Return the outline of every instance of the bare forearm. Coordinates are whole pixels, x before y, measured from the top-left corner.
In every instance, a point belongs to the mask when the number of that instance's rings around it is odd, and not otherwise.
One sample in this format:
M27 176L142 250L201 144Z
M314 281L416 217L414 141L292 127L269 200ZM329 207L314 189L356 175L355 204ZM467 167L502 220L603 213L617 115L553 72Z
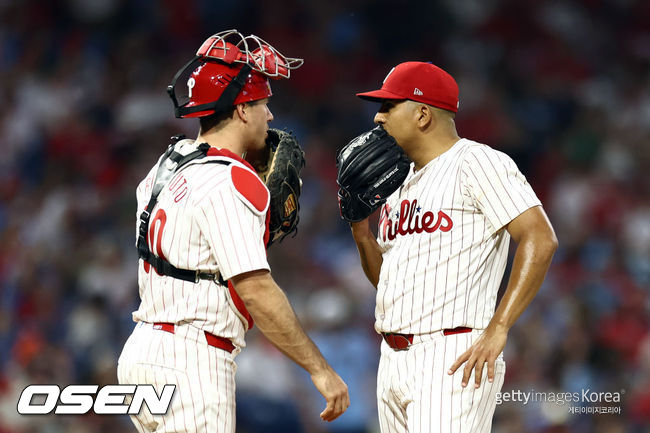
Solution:
M520 242L516 250L510 277L506 290L492 320L491 325L510 329L536 295L544 279L557 245L555 239L531 237Z
M329 366L316 346L303 330L284 292L277 285L270 277L260 279L253 290L244 290L239 293L261 332L281 351L287 356L310 373L313 374L328 368Z
M484 364L487 363L487 373L488 381L493 382L495 375L495 361L504 348L506 343L509 330L534 298L542 283L549 265L556 246L551 240L540 237L531 236L519 239L512 270L506 291L492 319L483 333L450 367L448 374L453 375L464 363L462 382L463 387L467 386L471 375L474 370L474 388L480 387L483 374Z
M312 381L317 389L325 398L327 405L320 415L323 420L332 421L345 411L349 405L349 397L347 386L326 361L316 346L303 330L285 294L275 282L267 270L258 270L238 275L231 278L233 285L263 334L281 351L287 356L310 373Z
M494 315L487 328L466 352L458 357L447 373L454 374L459 367L464 364L462 383L464 388L468 383L473 370L476 388L480 387L484 366L487 362L488 381L492 382L495 377L495 361L505 346L509 330L534 298L543 281L558 243L551 224L541 206L536 206L525 211L505 226L517 245L511 274L506 291Z
M377 287L381 266L383 262L382 254L379 246L371 230L370 230L368 221L366 220L357 223L350 223L353 236L359 253L361 264L365 274L373 286Z

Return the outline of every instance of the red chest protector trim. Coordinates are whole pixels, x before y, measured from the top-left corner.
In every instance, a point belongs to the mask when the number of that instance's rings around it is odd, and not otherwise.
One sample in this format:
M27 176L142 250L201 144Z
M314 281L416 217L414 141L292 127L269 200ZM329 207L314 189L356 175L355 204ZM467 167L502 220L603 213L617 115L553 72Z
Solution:
M234 187L241 196L251 204L259 215L266 210L265 225L265 231L263 241L266 246L270 235L269 229L270 215L268 211L269 195L268 190L249 163L234 153L226 149L217 149L212 147L207 151L207 156L221 156L233 159L243 164L252 171L249 171L238 166L231 166L231 174ZM246 308L244 303L237 293L232 283L228 281L228 289L234 305L240 314L244 317L248 324L248 330L254 326L254 320Z

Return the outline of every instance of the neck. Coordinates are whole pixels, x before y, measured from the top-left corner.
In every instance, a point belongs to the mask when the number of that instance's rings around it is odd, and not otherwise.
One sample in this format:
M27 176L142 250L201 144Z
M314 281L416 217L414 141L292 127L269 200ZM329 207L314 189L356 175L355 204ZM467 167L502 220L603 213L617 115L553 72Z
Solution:
M197 143L206 143L212 147L220 149L227 149L238 155L243 155L246 149L241 134L236 131L233 127L226 126L217 130L214 128L205 132L201 130L196 139Z
M409 153L409 157L413 160L416 172L431 161L450 149L460 138L455 132L452 134L441 136L422 136L422 142Z

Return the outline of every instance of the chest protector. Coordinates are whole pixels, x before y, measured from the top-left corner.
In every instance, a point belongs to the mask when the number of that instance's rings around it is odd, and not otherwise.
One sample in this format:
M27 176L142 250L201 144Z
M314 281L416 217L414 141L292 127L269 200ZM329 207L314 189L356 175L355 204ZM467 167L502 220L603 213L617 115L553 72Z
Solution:
M186 281L196 283L200 280L211 280L222 284L226 287L227 283L221 277L219 273L210 273L193 270L181 269L174 266L166 260L152 253L147 242L147 233L149 229L149 222L152 210L156 204L159 195L163 188L175 174L192 161L204 158L207 154L210 147L207 143L200 144L197 150L185 155L183 155L175 150L175 144L185 136L174 136L172 143L160 160L154 181L151 196L148 203L139 218L139 223L137 247L139 257L149 264L160 274ZM230 165L230 161L214 161L219 164Z

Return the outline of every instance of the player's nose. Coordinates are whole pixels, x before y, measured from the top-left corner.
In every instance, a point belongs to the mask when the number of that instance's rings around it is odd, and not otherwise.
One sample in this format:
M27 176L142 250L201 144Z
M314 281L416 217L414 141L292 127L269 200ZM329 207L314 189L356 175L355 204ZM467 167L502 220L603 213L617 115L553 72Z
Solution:
M386 113L378 112L377 112L374 118L374 123L379 125L383 125L385 123L386 117Z
M270 122L274 120L274 117L271 111L268 107L266 107L267 113L267 121Z

